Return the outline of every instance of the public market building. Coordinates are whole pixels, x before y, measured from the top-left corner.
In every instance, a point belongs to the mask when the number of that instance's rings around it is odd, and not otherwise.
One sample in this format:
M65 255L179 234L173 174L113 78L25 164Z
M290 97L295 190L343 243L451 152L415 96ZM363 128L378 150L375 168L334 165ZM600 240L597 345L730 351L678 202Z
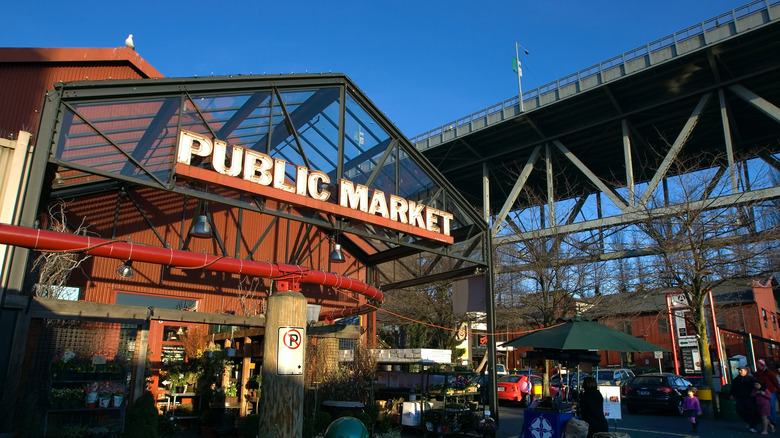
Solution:
M1 141L0 282L2 286L0 369L3 389L0 434L33 425L36 436L66 425L71 416L87 426L106 421L120 428L127 402L107 402L104 413L51 405L50 394L85 390L82 381L134 400L149 386L159 403L173 403L166 366L193 353L192 349L222 349L235 359L225 385L239 387L236 401L244 413L253 408L243 388L262 363L268 296L284 291L300 292L308 302L309 329L347 318L358 325L355 336L373 345L376 311L387 291L491 271L490 238L484 221L348 77L341 74L304 74L194 78L165 78L131 49L0 49L0 125ZM317 347L338 350L338 342L323 340Z

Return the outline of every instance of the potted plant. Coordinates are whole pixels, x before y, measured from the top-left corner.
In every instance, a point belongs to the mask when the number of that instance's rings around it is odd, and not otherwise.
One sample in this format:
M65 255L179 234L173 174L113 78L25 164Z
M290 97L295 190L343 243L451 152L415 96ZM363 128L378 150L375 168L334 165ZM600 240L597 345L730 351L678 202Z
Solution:
M98 385L96 382L92 382L85 385L84 389L85 399L85 403L86 407L93 408L97 406L98 396Z
M245 386L249 393L249 397L257 397L257 392L260 387L260 383L261 375L259 374L253 377L248 380Z
M109 392L100 392L98 395L98 406L101 408L108 408L111 401L112 394Z
M238 391L235 382L228 382L225 386L218 389L218 394L221 393L225 400L225 404L234 405L238 403L237 396Z
M72 380L75 378L74 371L76 353L69 349L55 356L52 362L51 368L52 378L54 380Z
M52 388L50 394L50 406L52 410L64 409L64 404L69 402L71 390L68 388Z
M124 389L118 385L117 385L113 388L112 395L112 402L114 407L119 407L122 405L124 398Z
M83 388L70 388L66 397L65 405L62 407L68 409L73 409L83 407L83 401L85 398L85 393Z

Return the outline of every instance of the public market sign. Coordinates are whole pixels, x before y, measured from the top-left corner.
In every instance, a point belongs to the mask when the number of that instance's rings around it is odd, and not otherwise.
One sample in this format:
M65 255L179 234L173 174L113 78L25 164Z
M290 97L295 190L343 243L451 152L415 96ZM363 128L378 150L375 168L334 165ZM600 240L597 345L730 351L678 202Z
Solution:
M455 241L451 236L452 214L428 206L377 190L343 179L339 181L337 202L328 202L332 193L325 189L331 182L329 176L323 172L296 165L294 182L287 178L287 162L253 150L235 146L182 129L179 135L175 173L187 177L209 183L214 183L257 194L280 201L299 205L397 230L406 233L451 244ZM211 170L190 165L193 157L210 158Z

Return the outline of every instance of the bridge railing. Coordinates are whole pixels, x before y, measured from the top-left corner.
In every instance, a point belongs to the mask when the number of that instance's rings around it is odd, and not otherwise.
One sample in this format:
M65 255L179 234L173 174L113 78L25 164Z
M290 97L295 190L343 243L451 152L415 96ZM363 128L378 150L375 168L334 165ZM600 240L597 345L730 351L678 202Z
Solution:
M523 108L527 112L605 83L712 44L780 18L780 0L757 0L710 19L684 29L559 79L523 93ZM409 139L421 151L441 143L486 127L520 114L518 95Z

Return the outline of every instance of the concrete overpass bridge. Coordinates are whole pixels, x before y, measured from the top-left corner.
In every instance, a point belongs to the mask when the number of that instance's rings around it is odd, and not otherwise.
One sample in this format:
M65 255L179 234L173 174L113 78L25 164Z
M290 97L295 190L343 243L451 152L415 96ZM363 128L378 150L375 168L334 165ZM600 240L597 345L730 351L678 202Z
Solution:
M582 70L523 94L523 108L515 97L410 139L472 204L484 210L484 217L491 222L495 244L526 243L533 239L566 235L570 245L589 245L608 234L605 230L626 227L649 218L673 214L683 183L694 177L702 179L695 201L703 209L766 205L780 196L776 174L780 169L780 56L780 0L755 1ZM646 254L641 251L609 250L603 239L595 256L589 251L590 260L605 260ZM756 214L751 207L739 211L748 221ZM749 229L756 233L761 227L753 222Z

